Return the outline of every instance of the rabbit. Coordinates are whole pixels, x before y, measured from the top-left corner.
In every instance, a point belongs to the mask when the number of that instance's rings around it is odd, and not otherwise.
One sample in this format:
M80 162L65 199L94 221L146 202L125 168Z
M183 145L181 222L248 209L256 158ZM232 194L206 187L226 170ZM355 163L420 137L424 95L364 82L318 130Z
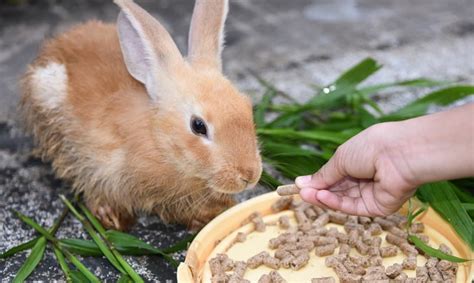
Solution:
M234 194L255 186L260 178L262 167L250 98L240 92L222 73L223 28L228 10L228 0L199 0L195 2L190 28L187 57L183 57L169 34L157 20L131 0L114 0L121 10L115 25L96 21L90 21L73 27L68 31L44 43L37 58L30 64L21 82L22 94L19 105L26 129L34 137L37 153L43 160L51 163L56 176L70 183L74 192L82 195L86 205L105 227L120 230L129 229L139 214L158 214L164 222L183 224L195 229L203 226L218 214L235 203Z

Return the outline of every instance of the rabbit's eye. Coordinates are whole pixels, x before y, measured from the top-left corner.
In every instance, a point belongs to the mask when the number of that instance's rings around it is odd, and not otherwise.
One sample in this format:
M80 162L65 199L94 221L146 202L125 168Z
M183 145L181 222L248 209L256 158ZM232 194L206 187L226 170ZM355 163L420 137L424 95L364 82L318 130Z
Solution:
M195 117L193 116L191 119L191 128L194 134L199 135L206 136L207 138L207 127L205 123L201 118Z

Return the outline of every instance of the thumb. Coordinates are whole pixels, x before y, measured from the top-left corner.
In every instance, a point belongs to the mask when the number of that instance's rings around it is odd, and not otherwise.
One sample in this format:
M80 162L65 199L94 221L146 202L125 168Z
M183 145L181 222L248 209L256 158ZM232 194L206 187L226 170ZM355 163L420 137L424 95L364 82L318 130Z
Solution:
M306 188L310 188L318 190L322 189L326 189L335 184L347 176L346 170L345 170L343 162L341 162L342 158L340 151L336 151L332 158L315 173L312 175L302 176L295 178L295 185L301 189Z

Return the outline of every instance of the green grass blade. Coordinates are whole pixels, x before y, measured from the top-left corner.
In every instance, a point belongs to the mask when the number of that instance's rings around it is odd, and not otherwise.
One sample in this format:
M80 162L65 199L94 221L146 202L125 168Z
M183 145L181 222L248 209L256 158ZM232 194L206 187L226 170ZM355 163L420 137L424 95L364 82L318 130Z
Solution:
M112 256L119 264L125 272L121 272L124 274L128 274L134 282L145 282L139 275L128 263L120 254L108 240L105 229L103 227L100 223L90 211L83 204L79 204L79 206L82 211L86 216L89 221L99 232L102 238L103 238L108 251L110 249ZM96 242L100 249L100 243Z
M265 170L263 170L262 173L259 183L264 186L274 189L279 186L283 184L282 183L272 176Z
M163 249L163 253L164 252L167 254L175 253L187 249L189 245L193 240L197 234L192 234L187 236L170 247Z
M122 253L134 255L145 254L151 254L160 255L164 257L168 262L177 267L178 263L167 253L160 249L156 248L132 235L113 230L108 230L106 233L108 240Z
M60 251L58 247L54 246L53 245L53 250L57 260L66 278L67 283L68 282L72 282L72 277L71 279L70 274L71 272L69 267L65 260L63 253Z
M397 87L432 87L445 85L450 82L432 80L427 78L419 78L417 79L407 80L380 84L372 85L357 89L364 94L369 96L380 91L390 88Z
M316 130L298 131L291 129L257 129L257 135L269 136L271 138L276 138L293 139L316 142L331 142L335 143L340 144L344 142L351 137L351 135L339 132L322 131Z
M455 86L446 88L432 92L421 98L414 101L403 107L397 111L388 115L384 119L397 119L395 120L405 119L425 114L427 109L431 105L446 106L458 100L474 94L474 86L466 86Z
M83 256L93 256L95 257L99 256L103 256L103 254L99 248L94 241L90 240L76 239L61 239L60 242L60 246L66 249L75 254Z
M459 263L463 262L470 261L470 259L465 259L450 255L444 253L438 249L435 249L429 246L416 236L412 235L409 235L409 239L415 246L421 250L426 254L433 257L437 257L437 258Z
M30 254L17 273L15 277L12 282L15 283L24 282L27 278L33 271L39 263L43 257L47 243L45 237L40 237L36 242L32 249Z
M348 70L343 73L333 84L337 87L354 87L360 83L379 70L382 66L377 63L374 59L370 58L366 58Z
M10 257L14 255L19 252L26 250L31 249L41 237L36 237L38 238L35 238L12 248L8 250L1 254L0 255L0 259L2 259Z
M254 113L254 117L255 123L257 127L264 127L266 123L265 122L265 115L267 112L268 108L271 104L272 100L276 93L276 92L270 89L267 89L261 100L255 107Z
M417 195L419 199L428 203L454 228L462 239L469 245L471 249L474 249L474 244L473 223L470 217L460 201L457 195L456 196L454 185L449 182L444 181L442 182L432 183L421 186L417 191Z
M82 224L92 239L97 245L101 251L108 260L117 270L123 274L127 273L109 248L95 231L91 225L74 207L62 194L60 197L70 210L73 214Z
M122 275L117 282L118 283L128 283L133 282L129 276L127 275Z
M90 282L87 278L87 277L83 275L80 271L76 270L71 270L70 272L70 276L73 283L79 283Z
M81 275L80 277L84 277L88 280L86 281L78 281L81 282L86 282L88 281L94 283L100 283L100 280L90 271L73 255L66 250L63 250L64 254L68 259L77 269ZM73 275L76 277L78 275L77 273Z
M462 203L462 205L466 211L474 211L474 203Z
M41 236L40 236L12 248L1 254L0 255L0 259L5 258L12 256L17 253L25 250L30 249L34 246ZM50 229L50 232L54 235L66 216L68 212L68 208L65 208L62 212L59 218L58 218Z

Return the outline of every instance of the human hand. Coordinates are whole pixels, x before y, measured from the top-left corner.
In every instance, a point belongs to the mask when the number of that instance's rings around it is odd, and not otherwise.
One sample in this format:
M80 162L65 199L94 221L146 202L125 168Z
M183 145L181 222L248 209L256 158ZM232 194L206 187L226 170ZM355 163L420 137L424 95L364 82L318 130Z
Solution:
M383 216L391 214L397 211L407 199L411 197L415 191L416 185L413 181L412 174L396 146L392 146L392 141L398 138L397 124L393 123L383 123L369 128L355 136L339 147L334 155L319 171L312 175L298 177L294 183L301 189L300 194L303 200L320 206L327 207L347 213L368 216Z
M347 213L370 216L381 216L390 214L398 210L408 198L412 196L419 185L430 182L474 176L474 102L442 112L403 121L377 124L361 132L339 147L333 157L314 175L298 177L294 183L301 189L300 194L303 200L318 205L324 206Z

